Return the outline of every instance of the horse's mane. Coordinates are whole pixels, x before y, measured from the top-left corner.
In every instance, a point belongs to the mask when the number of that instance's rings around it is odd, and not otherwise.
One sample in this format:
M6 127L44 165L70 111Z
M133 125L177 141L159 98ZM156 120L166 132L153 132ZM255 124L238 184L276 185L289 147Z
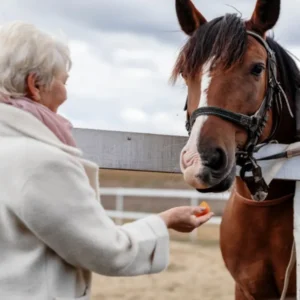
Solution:
M287 94L291 96L291 99L295 99L296 90L300 88L300 71L295 61L289 53L271 37L267 37L267 41L271 49L275 52L276 56L278 70L280 75L280 81L283 88Z
M175 82L179 74L183 73L188 76L192 76L196 75L202 65L208 60L213 59L212 64L217 63L224 70L229 69L236 64L242 59L247 48L247 35L245 25L242 19L235 14L226 14L202 25L196 30L182 49L179 55L172 73L172 79Z

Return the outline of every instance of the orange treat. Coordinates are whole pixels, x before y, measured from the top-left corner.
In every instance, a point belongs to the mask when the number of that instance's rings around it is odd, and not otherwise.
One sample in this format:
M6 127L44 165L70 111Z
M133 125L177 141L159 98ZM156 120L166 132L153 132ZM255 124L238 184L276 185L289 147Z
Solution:
M208 203L204 201L202 202L201 202L200 206L205 208L204 212L203 210L202 213L197 213L196 216L199 217L205 215L211 211L211 210L208 204L206 204Z

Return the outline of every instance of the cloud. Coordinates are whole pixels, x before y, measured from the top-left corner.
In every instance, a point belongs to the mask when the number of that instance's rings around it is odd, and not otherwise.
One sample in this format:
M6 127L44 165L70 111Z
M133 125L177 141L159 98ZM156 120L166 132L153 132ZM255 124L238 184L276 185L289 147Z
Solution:
M175 45L184 40L184 36L181 32L177 20L175 10L175 0L168 1L150 0L131 0L127 1L119 0L63 0L41 1L29 0L25 1L21 0L5 0L5 2L11 1L11 5L6 7L6 11L11 6L18 8L15 12L25 11L26 14L37 15L49 21L54 20L71 24L76 24L76 26L93 31L104 31L110 33L133 33L136 35L152 37L159 40L164 43L171 43ZM217 0L209 2L205 2L202 0L194 0L196 6L208 20L227 13L241 13L243 18L248 19L252 14L255 5L255 1L243 0ZM276 28L279 34L288 42L294 43L296 34L299 38L299 31L297 26L291 26L288 24L297 24L299 14L293 12L300 12L300 1L282 1L280 20Z
M139 109L133 108L126 108L125 110L121 111L120 116L126 121L130 123L143 123L147 121L147 116L145 112Z
M60 111L71 120L75 126L89 128L186 135L184 106L186 95L186 88L181 80L174 88L168 82L170 74L178 53L187 38L180 30L176 17L174 0L165 1L155 0L62 0L43 1L25 0L2 0L1 4L0 23L17 19L35 23L40 28L56 34L61 31L65 34L71 49L73 64L68 85L68 100L62 107ZM300 1L282 1L282 13L275 30L276 40L300 58L299 14L300 8ZM255 5L255 0L217 0L213 1L195 0L194 2L208 20L221 15L239 10L244 18L250 18Z
M137 52L138 61L152 61L151 67L145 65L138 68L129 64L124 64L123 61L130 60L131 56L125 51L111 53L114 63L101 59L101 54L95 53L95 49L87 44L80 41L72 41L70 45L74 64L68 84L69 99L62 107L62 112L73 120L74 126L83 126L87 128L97 128L130 131L137 131L176 134L185 134L183 109L186 91L182 86L172 87L168 81L174 58L170 57L169 49L156 43L149 43L149 52L145 51L139 56ZM158 117L161 113L168 118L168 122ZM181 125L172 126L176 123ZM154 55L158 52L160 56Z

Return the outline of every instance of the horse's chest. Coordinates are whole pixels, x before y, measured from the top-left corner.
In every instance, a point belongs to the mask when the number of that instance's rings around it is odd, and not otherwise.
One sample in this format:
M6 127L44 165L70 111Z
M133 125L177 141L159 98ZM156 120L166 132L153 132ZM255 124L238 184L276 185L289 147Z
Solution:
M260 297L277 297L282 290L284 281L285 273L290 257L293 238L293 204L292 199L287 200L277 204L268 206L256 205L250 205L239 196L235 195L229 201L224 213L221 228L221 250L226 266L237 283L237 285L249 296L245 299L260 299ZM295 272L293 272L289 292L295 291Z

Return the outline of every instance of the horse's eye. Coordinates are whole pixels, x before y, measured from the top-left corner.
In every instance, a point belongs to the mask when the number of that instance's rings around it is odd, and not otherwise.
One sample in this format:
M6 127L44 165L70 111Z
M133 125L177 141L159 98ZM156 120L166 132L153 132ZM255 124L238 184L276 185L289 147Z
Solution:
M251 71L251 75L252 74L256 76L259 76L263 71L265 68L266 67L262 64L256 64L252 67Z

